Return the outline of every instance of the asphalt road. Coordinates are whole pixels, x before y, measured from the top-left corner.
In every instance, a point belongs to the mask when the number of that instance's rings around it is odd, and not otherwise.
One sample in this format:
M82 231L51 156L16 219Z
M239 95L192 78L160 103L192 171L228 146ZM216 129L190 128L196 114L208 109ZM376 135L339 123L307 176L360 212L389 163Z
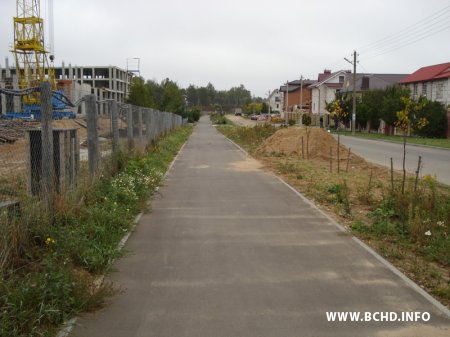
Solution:
M263 171L258 162L249 158L214 129L207 118L203 117L175 163L152 205L152 212L144 215L125 247L130 253L114 264L116 271L107 278L123 289L105 309L80 319L71 336L84 337L205 337L392 336L449 336L450 322L448 317L350 237L344 234L324 215L274 176ZM430 313L429 322L327 322L326 311L387 312L417 311Z
M407 144L406 151L406 170L412 173L416 171L418 163L418 157L422 155L422 167L421 174L428 174L435 175L439 181L450 186L450 150L432 148L428 147L415 146ZM390 158L392 157L394 161L394 169L402 170L403 144L358 138L340 135L342 143L351 148L352 152L372 162L382 165L390 167Z

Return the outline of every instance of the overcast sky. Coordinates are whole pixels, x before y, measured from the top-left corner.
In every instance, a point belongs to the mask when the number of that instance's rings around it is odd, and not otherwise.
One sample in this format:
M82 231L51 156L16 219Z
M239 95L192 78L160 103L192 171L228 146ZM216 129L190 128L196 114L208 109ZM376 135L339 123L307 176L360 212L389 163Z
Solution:
M450 4L448 0L319 0L220 0L54 0L55 65L60 65L62 60L73 65L112 65L126 68L126 59L137 57L141 60L141 75L147 79L161 80L168 77L184 87L192 84L203 86L210 82L220 91L243 83L255 96L267 96L268 90L277 88L287 80L296 80L302 73L305 78L315 79L324 68L335 70L352 68L343 58L350 58L354 48L359 52L360 65L357 71L373 73L410 73L424 66L450 61ZM13 40L13 18L16 0L0 0L0 64L4 66L4 57L13 58L9 50ZM42 13L45 20L47 0L41 0ZM413 24L414 30L395 35ZM415 40L420 40L402 48L397 48ZM379 55L394 48L399 49Z

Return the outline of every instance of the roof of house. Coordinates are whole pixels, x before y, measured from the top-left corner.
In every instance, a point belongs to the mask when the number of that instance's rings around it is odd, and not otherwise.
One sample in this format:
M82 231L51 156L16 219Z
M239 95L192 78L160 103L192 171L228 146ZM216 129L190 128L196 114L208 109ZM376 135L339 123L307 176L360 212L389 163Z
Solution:
M421 68L409 76L400 81L402 84L418 82L423 82L438 79L446 78L450 78L450 62L445 63L424 67Z
M326 71L323 73L319 73L318 78L318 82L322 82L326 80L328 78L332 76L332 75L331 71Z
M298 80L290 81L289 83L290 87L292 85L296 85L300 86L303 81L303 86L312 84L313 83L315 82L312 80L306 79L302 79L304 80Z
M383 89L388 86L393 85L399 83L403 79L409 76L409 74L375 74L361 73L356 73L356 91L379 89ZM344 89L341 91L348 92L353 91L352 75L348 75L344 84ZM362 88L364 84L367 87ZM363 82L363 78L365 78L364 83Z
M300 80L297 80L289 82L289 92L292 92L297 90L301 88L301 82ZM303 88L305 89L313 83L314 83L314 81L307 79L309 80L303 80ZM286 92L286 85L284 85L280 87L279 91L282 92Z
M314 82L310 85L311 89L313 87L317 87L320 85L324 84L327 80L332 78L338 75L350 73L350 71L348 70L341 70L331 73L326 72L322 74L319 74L318 79L319 80Z
M270 99L275 95L279 93L279 89L274 89L269 95L269 99Z

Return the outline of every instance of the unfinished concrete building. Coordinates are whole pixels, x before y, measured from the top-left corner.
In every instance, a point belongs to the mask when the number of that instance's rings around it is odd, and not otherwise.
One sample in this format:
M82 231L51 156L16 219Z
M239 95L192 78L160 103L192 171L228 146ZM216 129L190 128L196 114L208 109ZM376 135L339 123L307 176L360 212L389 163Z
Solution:
M58 87L63 90L70 100L75 103L79 101L84 95L95 94L99 102L108 99L113 99L119 102L124 102L130 90L131 78L131 74L125 70L114 66L91 66L73 67L69 64L67 68L63 62L61 67L55 67L55 77L58 83ZM15 67L10 67L7 57L5 63L5 67L0 67L0 86L6 88L17 89L18 85ZM20 98L10 98L2 94L0 100L0 114L13 111L20 111ZM84 114L84 104L78 108L74 109L77 114ZM106 112L106 103L99 106L99 113L102 114Z
M131 81L131 74L125 70L114 66L91 66L73 67L70 65L66 68L63 63L61 67L55 67L55 76L58 81L65 80L75 81L80 84L89 84L93 89L93 93L96 94L99 100L109 99L113 99L119 102L124 102L128 92L129 93Z

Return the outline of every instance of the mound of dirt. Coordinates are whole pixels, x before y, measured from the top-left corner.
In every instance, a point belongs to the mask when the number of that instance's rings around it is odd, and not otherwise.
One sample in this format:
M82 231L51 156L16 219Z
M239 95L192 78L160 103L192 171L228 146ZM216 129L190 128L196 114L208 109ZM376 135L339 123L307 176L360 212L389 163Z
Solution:
M307 137L305 128L299 127L291 127L279 130L261 144L257 151L260 153L269 154L281 154L292 155L290 154L302 155L302 138L303 136L304 152L306 157ZM337 156L337 140L329 133L323 129L317 128L311 128L310 131L308 144L309 152L309 158L316 159L329 160L330 156L330 147L332 151L333 160L336 160ZM339 149L341 162L347 160L348 148L341 144L340 145ZM367 162L362 158L351 153L350 158L352 164L358 164L363 165Z

